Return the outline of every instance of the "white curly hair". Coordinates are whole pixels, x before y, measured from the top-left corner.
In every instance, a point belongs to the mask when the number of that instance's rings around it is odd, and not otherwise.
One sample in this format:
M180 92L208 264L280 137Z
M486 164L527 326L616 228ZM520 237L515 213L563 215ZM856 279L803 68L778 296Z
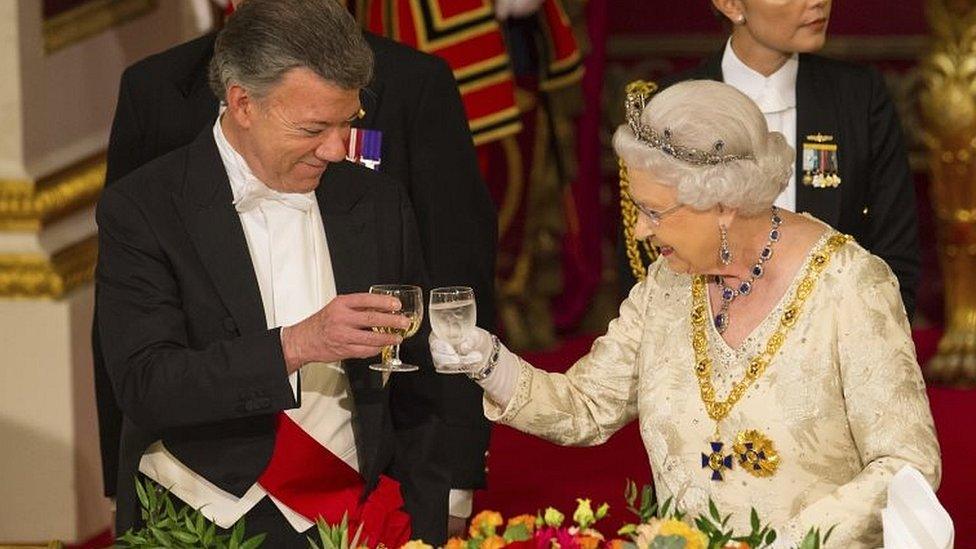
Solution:
M721 154L751 156L751 159L740 159L712 165L696 165L673 157L638 140L628 124L620 125L614 134L613 145L616 153L626 166L651 172L657 181L677 188L679 202L697 210L706 210L720 204L737 210L746 215L753 215L769 208L787 185L787 178L793 171L794 151L781 133L769 131L764 117L753 101L730 85L709 80L695 80L677 83L655 95L641 113L640 122L661 134L668 128L675 144L711 152L717 141L723 142Z

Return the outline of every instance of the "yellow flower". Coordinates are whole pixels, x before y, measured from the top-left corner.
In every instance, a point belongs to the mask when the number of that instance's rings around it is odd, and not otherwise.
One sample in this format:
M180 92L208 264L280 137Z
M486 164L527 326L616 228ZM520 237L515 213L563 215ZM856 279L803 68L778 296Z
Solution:
M427 544L420 540L411 540L401 546L401 549L433 549L433 547Z
M471 520L471 524L469 530L470 537L481 537L494 535L495 529L504 523L502 515L496 512L487 510L479 513Z
M535 526L536 517L534 515L524 514L510 518L507 523L507 526L515 526L520 524L525 526L528 532L531 534L534 532Z
M480 547L482 549L499 549L505 546L507 543L504 538L494 535L487 538L481 542Z
M463 549L467 546L466 542L462 538L456 537L451 537L447 542L444 549Z
M674 519L669 519L662 522L657 534L660 536L678 536L683 538L686 542L685 549L705 549L707 546L707 539L702 532L690 526L685 522Z

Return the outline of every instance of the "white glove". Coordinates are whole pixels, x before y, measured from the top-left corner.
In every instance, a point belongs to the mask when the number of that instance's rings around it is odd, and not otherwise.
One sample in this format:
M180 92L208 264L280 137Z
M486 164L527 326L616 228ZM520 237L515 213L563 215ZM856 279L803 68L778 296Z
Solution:
M544 0L495 0L495 11L496 19L501 21L510 18L521 18L532 14L538 11Z
M480 370L490 357L492 346L491 334L480 328L476 327L464 332L456 346L440 338L432 331L429 337L429 344L434 366L439 373L453 373L475 371Z

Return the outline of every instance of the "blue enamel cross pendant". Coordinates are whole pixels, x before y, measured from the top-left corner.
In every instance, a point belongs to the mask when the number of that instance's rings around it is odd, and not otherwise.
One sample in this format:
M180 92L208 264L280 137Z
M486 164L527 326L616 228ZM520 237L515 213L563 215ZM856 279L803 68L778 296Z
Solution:
M710 454L701 453L702 464L702 468L707 468L712 471L711 480L716 481L723 481L723 470L731 470L733 463L733 456L730 454L723 454L722 450L724 445L722 442L710 442L711 452Z

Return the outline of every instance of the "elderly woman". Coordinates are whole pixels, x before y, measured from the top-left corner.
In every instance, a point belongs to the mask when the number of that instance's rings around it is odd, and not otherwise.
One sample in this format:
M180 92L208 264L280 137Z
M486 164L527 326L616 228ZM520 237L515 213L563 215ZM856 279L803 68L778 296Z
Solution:
M674 497L678 506L691 513L705 512L709 498L732 517L734 527L747 531L751 506L777 529L782 540L797 542L810 527L836 527L830 541L841 547L875 547L881 544L880 514L890 477L905 465L914 466L936 487L940 476L940 455L924 387L895 277L884 262L815 218L778 209L772 204L783 188L793 155L781 134L768 131L764 117L749 98L725 83L690 81L667 88L645 106L641 96L628 99L628 123L617 130L613 146L629 172L630 198L641 212L636 236L651 239L662 251L644 281L634 287L604 336L565 374L541 372L508 351L486 332L472 332L456 349L432 335L431 345L437 367L446 371L459 361L477 363L469 375L485 388L487 417L563 445L597 445L633 419L638 419L659 499Z
M740 90L756 102L772 130L782 132L790 145L797 150L796 169L775 202L786 210L811 213L838 230L854 236L862 246L885 261L894 271L908 315L912 317L921 269L915 202L915 190L898 116L881 74L872 68L815 55L825 44L832 4L831 0L710 0L716 12L726 21L731 32L723 50L705 60L702 65L668 80L707 79L722 81Z

